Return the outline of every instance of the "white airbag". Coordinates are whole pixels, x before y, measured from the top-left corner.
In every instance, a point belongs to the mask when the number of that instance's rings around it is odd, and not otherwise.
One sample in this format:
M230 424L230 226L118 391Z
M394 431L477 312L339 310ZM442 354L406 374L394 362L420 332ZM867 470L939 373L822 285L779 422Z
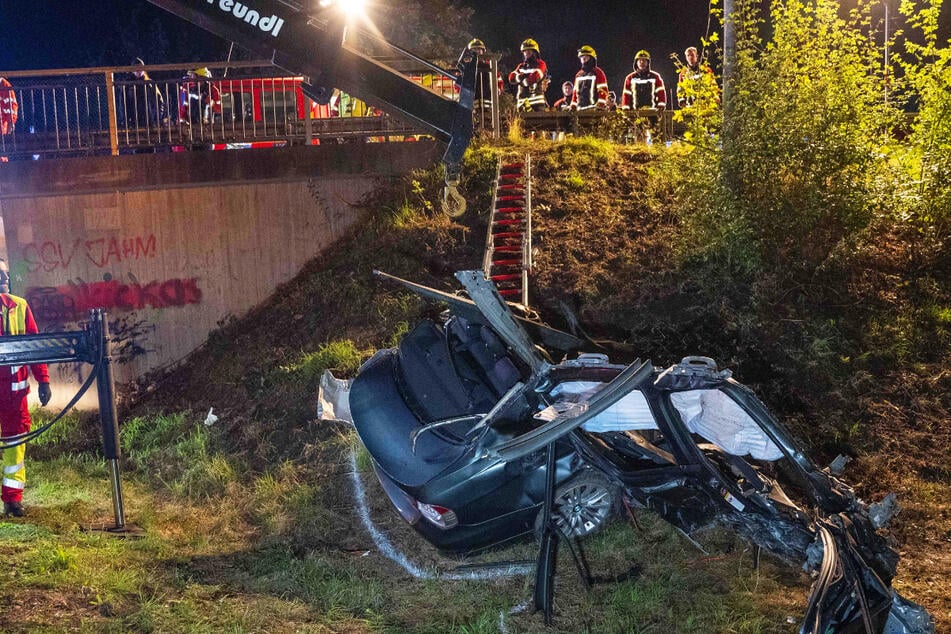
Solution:
M727 395L718 390L691 390L693 391L671 393L671 402L678 411L690 431L697 434L731 454L739 456L750 455L756 459L772 461L783 457L783 453L744 410Z

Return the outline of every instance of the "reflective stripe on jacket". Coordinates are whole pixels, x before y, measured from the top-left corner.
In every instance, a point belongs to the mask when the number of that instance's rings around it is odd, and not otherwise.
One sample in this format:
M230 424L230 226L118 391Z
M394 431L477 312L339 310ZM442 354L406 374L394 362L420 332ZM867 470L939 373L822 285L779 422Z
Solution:
M25 334L38 334L38 328L28 304L25 299L9 294L0 294L0 329L0 336L13 336ZM11 375L9 379L3 378L5 373L0 369L0 398L7 398L24 396L29 391L28 372L27 366L10 366ZM49 376L46 364L33 364L30 368L36 381L49 383Z
M5 78L0 77L0 132L4 135L12 133L18 118L18 104L16 96L9 81Z
M661 108L666 107L667 97L667 92L661 77L657 72L650 70L645 73L635 72L628 75L624 81L621 108L625 109L650 108Z

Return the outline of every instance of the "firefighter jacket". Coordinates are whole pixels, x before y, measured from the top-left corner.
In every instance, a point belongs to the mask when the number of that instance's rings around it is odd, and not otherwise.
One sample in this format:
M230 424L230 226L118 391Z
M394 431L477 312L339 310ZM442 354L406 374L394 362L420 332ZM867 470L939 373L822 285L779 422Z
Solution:
M609 91L607 79L605 74L600 67L593 64L588 68L583 68L579 70L574 79L574 88L571 101L571 109L584 110L595 108L606 109Z
M0 314L3 318L0 322L0 336L12 336L26 334L38 334L38 328L28 304L25 299L9 294L0 294ZM0 367L0 401L10 402L24 398L29 392L28 370L26 366ZM36 381L40 383L49 383L47 364L34 364L29 367Z
M200 77L186 77L180 87L179 114L180 122L203 123L212 123L222 115L222 109L221 92L218 82L211 81Z
M548 76L547 64L537 55L533 56L519 64L509 75L509 84L517 84L517 106L520 111L542 111L547 109L547 103L545 95L545 81Z
M644 71L635 71L628 75L624 81L622 98L621 109L628 109L651 108L662 109L666 108L667 98L667 92L661 77L657 72L649 69Z
M0 77L0 134L5 135L13 132L18 118L18 104L15 92L10 83L6 78Z

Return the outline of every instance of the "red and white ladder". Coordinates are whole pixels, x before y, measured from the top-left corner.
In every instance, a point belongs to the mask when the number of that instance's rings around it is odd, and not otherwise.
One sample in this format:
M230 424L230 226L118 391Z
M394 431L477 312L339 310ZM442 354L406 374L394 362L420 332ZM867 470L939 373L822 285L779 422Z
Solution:
M522 162L506 162L499 160L488 227L488 232L483 267L486 278L494 282L501 296L508 302L528 307L528 275L532 267L531 220L531 159L527 154Z

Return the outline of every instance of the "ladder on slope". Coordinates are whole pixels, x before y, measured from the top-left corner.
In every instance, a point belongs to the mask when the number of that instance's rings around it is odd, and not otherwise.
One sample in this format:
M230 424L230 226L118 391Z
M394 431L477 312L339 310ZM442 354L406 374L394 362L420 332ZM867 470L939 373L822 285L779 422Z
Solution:
M488 227L483 267L486 278L494 282L500 295L508 302L528 308L528 275L532 267L531 220L531 158L527 154L522 161L507 162L500 158L498 164Z

